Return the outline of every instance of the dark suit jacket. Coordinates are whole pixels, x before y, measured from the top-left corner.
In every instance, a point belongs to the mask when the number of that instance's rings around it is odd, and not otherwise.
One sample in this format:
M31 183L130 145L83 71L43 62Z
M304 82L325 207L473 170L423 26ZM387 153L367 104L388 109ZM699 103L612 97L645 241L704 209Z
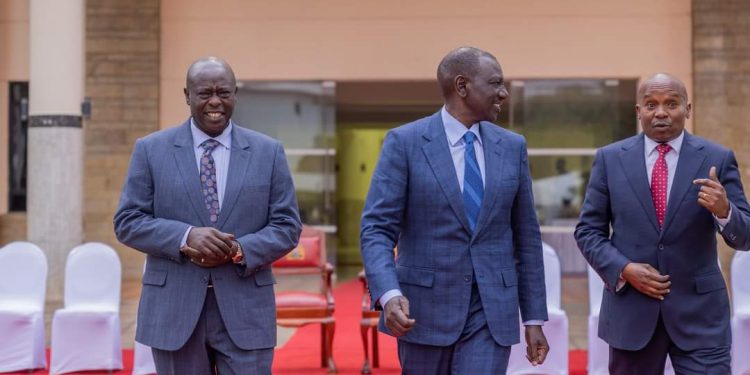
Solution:
M163 130L138 140L135 145L128 174L114 221L117 238L124 244L147 254L147 262L142 281L143 285L137 320L136 341L163 350L176 350L184 344L192 333L200 315L206 294L208 279L212 279L219 308L230 337L237 346L246 350L274 347L276 343L274 282L270 264L296 246L301 230L294 188L282 146L276 141L262 134L233 125L231 151L225 192L216 228L222 231L235 234L244 251L246 262L244 267L230 263L211 269L202 268L191 263L179 251L181 240L189 226L210 226L209 214L203 202L190 125L189 120L180 126Z
M727 244L736 249L748 249L750 245L750 208L744 194L736 161L733 152L721 146L685 132L673 183L671 187L663 229L659 231L645 166L643 134L604 147L597 152L575 236L583 255L602 278L606 286L603 296L599 324L599 336L613 347L628 350L642 349L652 337L660 313L672 341L684 351L731 344L729 303L725 284L717 262L716 225L713 215L697 203L700 186L692 183L695 178L707 178L710 166L716 166L717 174L727 193L732 209L731 219L721 234ZM614 288L621 272L628 262L649 263L662 274L670 275L671 291L662 302L646 296L628 285L615 294Z
M496 342L507 346L519 342L518 306L525 320L547 320L541 239L533 204L525 141L522 137L487 122L481 123L480 128L485 159L485 192L475 233L469 230L460 189L440 113L430 116L389 131L385 140L364 208L361 232L361 249L372 300L376 301L389 289L400 289L410 302L411 316L416 319L416 326L401 339L415 343L444 346L452 344L458 339L466 321L472 286L475 276L490 331ZM394 263L393 248L398 243L398 257Z

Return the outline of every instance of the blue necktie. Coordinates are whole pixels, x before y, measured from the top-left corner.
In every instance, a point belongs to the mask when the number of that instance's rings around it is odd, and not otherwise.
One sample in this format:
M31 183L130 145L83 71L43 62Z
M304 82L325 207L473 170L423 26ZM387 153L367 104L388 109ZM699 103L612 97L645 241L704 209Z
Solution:
M475 138L475 134L468 130L464 135L465 145L465 161L464 174L463 195L464 205L470 229L474 231L476 226L484 192L482 179L480 170L475 153L473 142Z
M200 176L202 191L204 198L204 202L210 214L210 220L211 224L215 224L218 220L219 208L217 181L215 162L211 152L221 143L213 139L208 139L200 145L204 150L200 163Z

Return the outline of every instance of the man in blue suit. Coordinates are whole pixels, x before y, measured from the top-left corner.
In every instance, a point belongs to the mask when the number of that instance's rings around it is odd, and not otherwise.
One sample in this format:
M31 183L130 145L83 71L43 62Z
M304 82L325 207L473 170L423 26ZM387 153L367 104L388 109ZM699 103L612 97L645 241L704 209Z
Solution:
M270 374L276 336L274 291L271 264L296 246L301 230L294 188L282 146L275 140L237 125L231 120L237 89L234 73L225 61L212 57L194 61L188 72L184 94L192 116L182 125L157 132L136 141L128 174L114 221L117 238L124 244L147 254L137 325L136 340L151 347L158 374Z
M607 146L597 152L575 236L583 254L605 283L599 321L599 336L610 345L610 374L663 374L668 354L677 374L729 374L731 337L729 303L725 284L717 260L716 231L720 233L726 243L736 249L747 250L750 246L750 207L745 197L733 151L684 131L684 124L692 112L684 84L676 78L665 74L656 74L639 87L636 109L643 133Z
M450 52L439 65L437 77L446 104L438 113L388 131L373 178L362 215L361 250L374 308L383 308L380 330L398 337L398 352L404 374L502 374L506 371L511 345L519 342L519 306L526 329L527 353L531 362L543 363L549 348L541 327L547 316L542 251L539 227L534 208L525 139L493 124L508 96L501 68L496 58L487 52L471 47L462 47ZM398 248L395 260L393 249Z

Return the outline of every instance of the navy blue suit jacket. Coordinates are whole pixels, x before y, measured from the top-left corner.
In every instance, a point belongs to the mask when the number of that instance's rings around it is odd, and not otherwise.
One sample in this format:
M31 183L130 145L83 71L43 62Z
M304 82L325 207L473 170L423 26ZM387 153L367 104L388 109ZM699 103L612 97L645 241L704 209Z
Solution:
M216 227L220 231L234 234L243 249L247 265L241 266L230 263L214 268L202 268L193 264L179 251L182 238L189 226L210 227L209 214L203 201L190 124L188 120L180 126L160 131L137 140L114 221L117 238L124 244L147 254L147 262L142 281L143 285L137 320L136 341L163 350L175 350L183 346L192 333L201 313L207 290L207 281L211 278L219 308L230 337L238 347L247 350L275 347L276 341L274 281L270 264L296 246L301 230L294 188L282 146L279 142L259 133L234 125L225 193Z
M475 278L491 334L498 344L509 346L519 341L518 306L524 320L547 320L542 252L539 228L534 209L525 140L520 136L487 122L481 122L480 129L485 159L485 192L475 233L470 232L463 205L463 201L440 112L392 130L387 134L364 207L361 231L361 249L372 300L377 301L387 290L400 289L410 302L411 316L416 319L416 326L401 339L415 343L444 346L454 344L465 326L473 282ZM398 244L398 256L394 262L393 249Z
M725 189L732 208L731 219L721 234L725 242L732 248L746 250L750 245L750 207L745 197L736 160L732 151L686 132L684 138L669 197L663 228L659 230L645 166L644 135L638 135L604 147L597 152L575 236L583 255L605 282L599 322L599 336L613 347L626 350L638 350L644 347L652 336L661 313L667 331L674 343L684 351L726 345L731 343L729 302L725 284L717 262L716 224L713 215L697 203L700 186L692 183L695 178L707 178L711 166L716 166L718 177ZM628 286L616 293L614 289L621 272L628 262L647 263L671 278L671 292L661 301L651 298Z

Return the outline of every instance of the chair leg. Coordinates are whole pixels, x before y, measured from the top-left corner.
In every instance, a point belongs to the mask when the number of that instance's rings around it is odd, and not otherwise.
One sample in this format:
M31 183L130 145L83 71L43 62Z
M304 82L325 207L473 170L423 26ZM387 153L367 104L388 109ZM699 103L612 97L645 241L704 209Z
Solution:
M363 374L371 374L371 370L369 358L368 337L369 322L363 320L360 324L360 329L361 335L364 351L364 360L361 372Z
M326 364L328 369L328 373L336 373L337 369L334 361L332 355L332 348L333 340L335 332L335 321L323 325L326 333L325 336L325 343L324 348L326 360Z
M373 357L373 367L375 368L379 368L379 360L378 335L378 331L377 326L373 326L375 327L372 327L372 335Z

